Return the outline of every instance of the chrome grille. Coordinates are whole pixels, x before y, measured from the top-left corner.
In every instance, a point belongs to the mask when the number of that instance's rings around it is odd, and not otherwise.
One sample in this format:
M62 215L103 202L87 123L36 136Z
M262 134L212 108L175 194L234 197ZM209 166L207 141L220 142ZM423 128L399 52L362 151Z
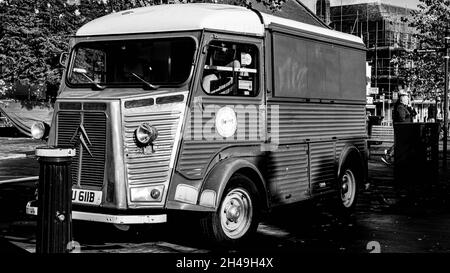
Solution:
M57 121L58 130L57 143L60 146L70 146L76 148L76 156L73 160L72 165L72 173L73 183L82 186L86 186L96 188L102 188L104 178L105 162L106 140L106 115L102 112L87 112L59 111ZM79 142L81 132L77 131L82 123L89 140L85 139L88 147L89 151ZM73 139L72 138L76 132L78 132Z
M169 175L169 165L173 148L176 130L180 118L181 112L177 111L160 111L158 112L134 113L127 113L124 115L125 127L125 149L128 180L129 185L135 185L159 183L163 183L167 182ZM154 143L154 153L144 153L142 148L137 147L134 138L134 131L142 122L147 122L156 127L158 132L158 136Z
M57 142L58 146L68 146L73 147L74 143L69 143L74 133L77 129L81 121L81 116L79 112L58 112L57 129L57 135L58 137ZM79 146L76 149L76 156L73 158L71 166L72 183L75 185L78 184L79 162L80 155L79 152Z

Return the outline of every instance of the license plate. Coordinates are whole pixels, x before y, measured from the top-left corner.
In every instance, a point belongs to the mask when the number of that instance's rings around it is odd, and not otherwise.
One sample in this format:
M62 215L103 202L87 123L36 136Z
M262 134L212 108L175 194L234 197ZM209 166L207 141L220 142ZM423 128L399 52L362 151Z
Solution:
M102 191L96 191L77 189L72 189L72 201L73 203L84 204L96 205L100 205L102 198Z

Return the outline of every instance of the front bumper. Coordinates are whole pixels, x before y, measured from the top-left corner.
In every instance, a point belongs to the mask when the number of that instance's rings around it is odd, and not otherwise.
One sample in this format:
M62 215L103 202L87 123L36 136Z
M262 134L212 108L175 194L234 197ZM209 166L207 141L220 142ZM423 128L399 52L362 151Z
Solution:
M116 224L144 224L167 223L167 214L151 215L114 215L110 214L96 213L76 211L72 211L72 219L77 220L89 221ZM26 209L26 213L30 215L38 215L38 208L33 205L34 200L27 203Z

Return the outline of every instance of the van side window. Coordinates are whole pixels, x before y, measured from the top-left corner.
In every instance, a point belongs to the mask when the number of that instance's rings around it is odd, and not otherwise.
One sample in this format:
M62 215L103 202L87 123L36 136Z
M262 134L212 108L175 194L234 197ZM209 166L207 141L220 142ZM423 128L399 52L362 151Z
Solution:
M288 98L298 98L340 100L364 100L366 95L360 91L365 89L361 81L357 80L365 77L364 51L341 45L322 42L280 33L274 32L273 37L273 73L274 92L273 96Z
M207 56L203 72L201 85L203 90L210 95L245 96L256 96L258 88L258 51L255 45L230 42L216 41L212 41L208 46Z

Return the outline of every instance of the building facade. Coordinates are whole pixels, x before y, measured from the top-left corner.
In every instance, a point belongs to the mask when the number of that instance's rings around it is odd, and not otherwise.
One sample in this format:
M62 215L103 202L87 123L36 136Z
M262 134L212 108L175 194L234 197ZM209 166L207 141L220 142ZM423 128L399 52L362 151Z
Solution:
M395 61L396 57L405 51L412 51L418 47L418 42L414 35L415 29L410 27L407 19L411 18L411 9L392 5L376 1L366 1L369 3L364 3L335 6L330 7L330 27L336 30L352 34L361 37L367 46L367 60L370 71L368 74L368 86L367 90L368 102L367 109L373 115L385 116L383 121L389 125L392 121L392 107L397 98L398 90L412 91L414 87L406 86L404 80L399 75L399 69L401 69ZM428 105L433 102L419 100L414 100L416 109L419 114L416 119L418 121L426 120Z
M316 13L319 18L320 18L328 25L331 23L330 18L330 0L318 0L316 3Z

